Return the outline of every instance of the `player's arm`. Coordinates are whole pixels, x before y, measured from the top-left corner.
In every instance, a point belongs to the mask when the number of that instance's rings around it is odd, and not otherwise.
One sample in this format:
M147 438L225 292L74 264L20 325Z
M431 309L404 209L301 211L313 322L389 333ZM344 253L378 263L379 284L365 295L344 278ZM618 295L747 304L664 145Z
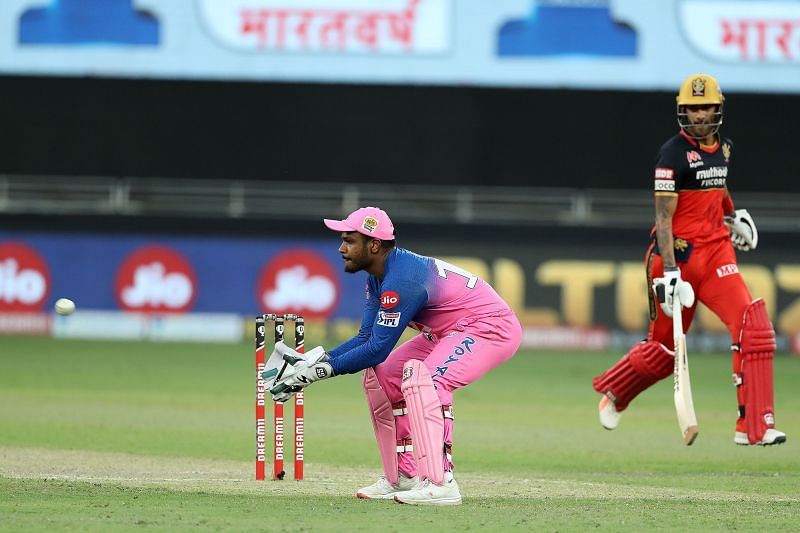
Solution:
M664 265L665 271L674 270L677 268L674 251L674 243L672 219L678 204L678 194L658 193L655 194L655 215L656 239L659 251Z
M657 242L664 266L664 277L653 279L653 290L655 291L662 309L666 315L671 317L674 298L677 294L683 307L691 307L694 303L694 292L690 284L682 280L680 270L675 261L674 246L674 240L672 232L672 220L678 204L678 194L660 194L655 195L656 215L656 236Z
M384 284L382 291L392 290L398 294L398 303L390 309L378 309L368 340L333 359L331 363L335 375L355 373L383 362L388 356L398 341L404 330L412 319L427 301L427 292L424 286L417 283L407 282L397 286L390 286Z
M724 189L723 199L722 203L724 216L728 217L732 217L734 215L735 211L734 203L733 203L731 195L726 185Z
M358 333L353 337L336 347L328 351L330 358L334 359L358 346L362 345L369 341L379 306L379 301L377 291L379 290L377 284L373 278L369 278L367 283L366 292L366 298L360 327Z

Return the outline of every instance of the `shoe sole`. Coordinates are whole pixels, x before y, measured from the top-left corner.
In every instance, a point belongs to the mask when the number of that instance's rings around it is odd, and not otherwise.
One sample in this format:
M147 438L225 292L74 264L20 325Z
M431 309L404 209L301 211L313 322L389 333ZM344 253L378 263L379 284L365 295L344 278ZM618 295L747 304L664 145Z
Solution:
M396 496L394 496L394 501L399 504L420 505L460 505L462 502L461 497L456 500L452 499L441 499L421 501L410 502L406 502L402 501Z
M393 499L395 492L387 495L383 495L369 496L358 491L356 495L358 499L373 500L389 500Z
M784 435L784 437L777 437L774 441L766 443L764 442L754 443L754 445L765 446L779 445L785 443L787 439ZM743 446L748 446L751 444L748 442L742 442L734 441L736 445Z

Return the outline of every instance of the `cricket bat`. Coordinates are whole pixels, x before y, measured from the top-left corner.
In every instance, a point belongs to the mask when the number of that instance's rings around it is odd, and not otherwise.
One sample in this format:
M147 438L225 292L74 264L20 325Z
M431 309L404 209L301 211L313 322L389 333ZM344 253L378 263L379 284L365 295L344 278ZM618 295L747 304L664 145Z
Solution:
M682 307L677 293L673 300L673 327L675 358L674 369L674 402L681 434L687 446L693 444L698 434L698 426L692 398L686 343L686 337L683 331L682 316Z

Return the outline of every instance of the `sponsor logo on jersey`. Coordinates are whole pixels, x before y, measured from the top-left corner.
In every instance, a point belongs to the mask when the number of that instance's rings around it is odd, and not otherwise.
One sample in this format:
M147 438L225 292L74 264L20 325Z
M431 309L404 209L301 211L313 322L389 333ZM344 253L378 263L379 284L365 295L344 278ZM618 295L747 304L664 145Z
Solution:
M402 312L392 312L378 311L377 324L382 326L395 328L399 326L399 320Z
M696 172L695 178L700 181L701 187L722 187L726 185L726 179L728 172L728 167L710 167L710 168Z
M727 177L728 171L728 167L711 167L705 170L697 171L696 175L696 179L701 180L710 178Z
M667 180L659 179L655 179L655 191L659 191L674 192L675 190L675 182L671 179Z
M687 157L687 161L689 162L689 168L694 168L704 166L704 162L698 152L694 151L690 151L686 153Z
M392 309L398 305L400 301L399 294L394 291L385 291L381 294L380 301L381 307L385 309Z
M655 179L665 179L670 180L674 179L674 170L670 168L660 167L655 168Z
M716 270L717 276L721 278L724 277L735 274L739 272L738 266L735 264L728 264L717 268Z
M693 150L686 152L687 161L691 164L691 163L699 161L702 159L700 155L697 151Z

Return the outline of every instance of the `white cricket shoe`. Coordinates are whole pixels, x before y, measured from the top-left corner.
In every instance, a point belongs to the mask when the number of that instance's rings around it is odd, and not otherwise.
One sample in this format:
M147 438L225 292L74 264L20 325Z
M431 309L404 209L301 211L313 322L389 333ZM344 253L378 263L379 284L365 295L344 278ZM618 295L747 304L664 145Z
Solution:
M606 430L613 430L618 426L622 413L618 412L613 401L605 395L603 395L598 406L600 423Z
M394 497L395 502L404 504L423 505L460 505L462 500L459 488L457 482L453 479L446 481L441 485L437 485L426 478L413 489L396 493Z
M396 493L409 490L415 487L419 482L418 477L407 477L401 472L398 477L398 482L395 486L389 482L384 475L381 475L375 483L371 485L358 490L356 496L361 499L391 499Z
M781 444L787 441L786 434L773 428L768 428L761 441L753 444L758 445L765 446ZM750 445L747 433L737 431L735 432L734 441L736 445Z

